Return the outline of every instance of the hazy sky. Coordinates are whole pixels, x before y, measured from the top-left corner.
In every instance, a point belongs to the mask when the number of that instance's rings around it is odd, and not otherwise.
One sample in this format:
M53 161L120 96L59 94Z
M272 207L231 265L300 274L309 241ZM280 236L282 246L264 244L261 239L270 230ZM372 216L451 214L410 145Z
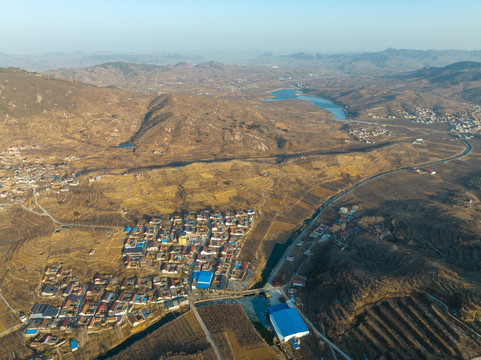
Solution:
M133 1L121 0L64 0L60 1L38 0L0 0L0 52L22 54L60 51L71 52L77 51L94 52L98 51L156 53L163 52L192 52L242 49L279 52L311 51L320 52L361 51L376 51L390 47L420 49L481 49L481 0L364 0L280 0L272 1L254 0L199 0L195 1L169 0L137 0Z

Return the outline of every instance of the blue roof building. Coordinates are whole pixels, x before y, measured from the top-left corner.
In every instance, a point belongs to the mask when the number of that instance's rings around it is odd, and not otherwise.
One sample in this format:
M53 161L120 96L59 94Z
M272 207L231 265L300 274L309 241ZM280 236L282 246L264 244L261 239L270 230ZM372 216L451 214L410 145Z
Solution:
M288 307L286 303L280 303L280 304L269 306L268 310L270 315L280 310L287 309Z
M71 350L73 352L77 350L78 350L78 344L76 340L72 339L70 342Z
M199 289L206 290L209 288L213 278L213 273L211 272L204 271L200 271L197 278L197 284L196 288Z
M288 308L285 304L281 304L282 306L273 306L269 307L270 320L273 327L278 337L281 342L288 341L294 338L300 338L309 334L309 330L300 315L296 308Z
M27 337L28 336L33 336L37 335L38 331L38 329L36 328L28 328L25 333Z

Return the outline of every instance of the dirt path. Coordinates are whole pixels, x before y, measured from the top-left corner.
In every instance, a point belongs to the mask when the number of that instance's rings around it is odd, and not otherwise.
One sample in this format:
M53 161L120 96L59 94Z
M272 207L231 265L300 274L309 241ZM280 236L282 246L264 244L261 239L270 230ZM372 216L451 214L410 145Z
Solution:
M204 332L208 340L211 344L215 351L218 359L223 360L223 358L218 347L217 346L205 324L202 319L190 297L189 298L189 304L192 311L200 325Z
M1 333L0 334L0 338L22 327L24 324L21 323L21 324L16 325L12 327L11 328L6 330Z
M3 295L1 289L0 290L0 296L7 306L11 311L18 315L19 313L11 306L7 300Z
M24 325L25 324L20 323L0 333L0 338L16 330ZM3 295L1 289L0 290L0 297L5 303L9 309L10 310L17 315L20 313L14 309Z
M77 224L63 223L54 218L45 208L39 204L36 192L33 187L33 192L35 204L42 212L39 212L29 208L22 204L21 205L23 209L39 216L46 216L50 218L54 224L61 226L68 227L86 227L90 228L111 229L123 229L123 227L117 226L100 225L88 224Z

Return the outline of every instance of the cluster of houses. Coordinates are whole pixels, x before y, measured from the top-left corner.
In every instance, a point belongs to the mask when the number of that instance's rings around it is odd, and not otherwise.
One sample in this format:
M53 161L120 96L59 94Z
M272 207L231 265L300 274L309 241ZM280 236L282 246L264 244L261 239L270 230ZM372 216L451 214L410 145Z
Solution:
M0 154L0 170L4 170L0 173L0 203L4 208L9 203L22 203L25 195L33 188L42 189L54 192L69 191L70 186L78 186L79 182L78 180L79 172L76 170L71 170L66 162L52 164L52 159L40 158L31 159L25 156L21 151L38 149L40 146L12 146Z
M392 132L384 128L380 127L373 127L375 128L370 128L350 129L348 133L352 136L354 140L367 143L371 143L372 144L376 142L371 138L375 137L384 136L392 136Z
M442 122L446 122L446 118L437 114L437 113L430 109L420 108L422 107L415 106L411 111L401 110L401 117L409 119L413 122L421 123L426 124L430 124Z
M448 123L451 127L451 131L459 133L475 133L481 130L481 106L477 105L470 105L470 108L466 114L438 115L434 110L416 107L411 111L401 110L399 111L402 117L411 119L411 121L425 124L442 123Z
M318 242L327 241L333 236L333 246L342 252L350 246L350 238L358 234L362 231L361 228L355 219L356 209L354 208L341 207L338 212L339 218L333 221L332 225L328 226L324 224L320 224L310 233L310 237L318 239ZM375 225L369 227L369 232L376 237L384 237L391 234L390 232L382 223ZM306 250L306 255L310 255L309 252L310 248Z
M251 264L236 261L243 242L243 238L254 222L255 211L247 210L222 213L210 211L202 211L165 216L154 218L145 226L124 228L126 237L123 249L125 265L130 268L148 270L140 272L150 275L121 278L108 274L96 273L89 282L83 283L74 275L72 270L60 264L52 264L46 267L37 294L40 301L33 306L29 314L22 319L26 324L25 335L30 346L43 350L64 345L65 336L81 326L86 327L88 332L97 332L127 322L133 327L147 320L159 306L165 311L175 310L188 303L187 293L190 289L194 292L225 289L229 280L242 279L248 271L252 271Z
M471 109L467 115L454 117L447 122L451 125L451 129L453 132L464 133L475 133L481 131L481 106L477 105L472 105Z
M422 108L417 106L410 110L402 109L397 109L397 116L393 115L374 115L373 112L369 112L368 116L375 119L379 119L386 118L390 119L403 118L409 119L413 122L425 124L444 123L448 123L451 127L451 131L457 133L475 133L481 131L481 106L472 104L463 104L468 106L466 113L462 114L461 113L440 115L431 109ZM376 109L371 109L369 110L373 111Z
M126 227L124 231L126 235L123 251L125 265L129 268L137 268L155 270L159 270L163 276L177 276L188 279L192 286L197 290L199 272L207 272L212 274L212 280L209 285L210 290L225 290L228 286L230 280L242 280L253 270L251 264L238 261L237 258L243 245L245 236L252 226L256 211L250 210L234 211L222 213L207 210L194 212L188 212L153 218L146 226L138 227Z
M71 332L80 326L85 326L88 332L96 332L113 327L126 321L132 326L140 324L151 316L150 304L161 304L165 311L174 310L187 303L185 288L187 279L166 277L159 274L140 277L125 278L121 279L110 274L95 274L89 283L82 283L73 275L71 270L65 268L60 264L54 264L47 267L42 278L39 294L43 301L35 303L30 312L29 316L22 320L28 323L25 333L31 347L60 346L65 342L62 336Z

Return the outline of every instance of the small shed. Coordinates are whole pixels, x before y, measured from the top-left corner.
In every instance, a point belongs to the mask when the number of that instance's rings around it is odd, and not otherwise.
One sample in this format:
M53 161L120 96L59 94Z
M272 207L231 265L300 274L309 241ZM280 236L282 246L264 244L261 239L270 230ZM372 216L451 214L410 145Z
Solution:
M78 344L76 340L72 339L73 340L70 340L71 351L74 352L78 350Z

